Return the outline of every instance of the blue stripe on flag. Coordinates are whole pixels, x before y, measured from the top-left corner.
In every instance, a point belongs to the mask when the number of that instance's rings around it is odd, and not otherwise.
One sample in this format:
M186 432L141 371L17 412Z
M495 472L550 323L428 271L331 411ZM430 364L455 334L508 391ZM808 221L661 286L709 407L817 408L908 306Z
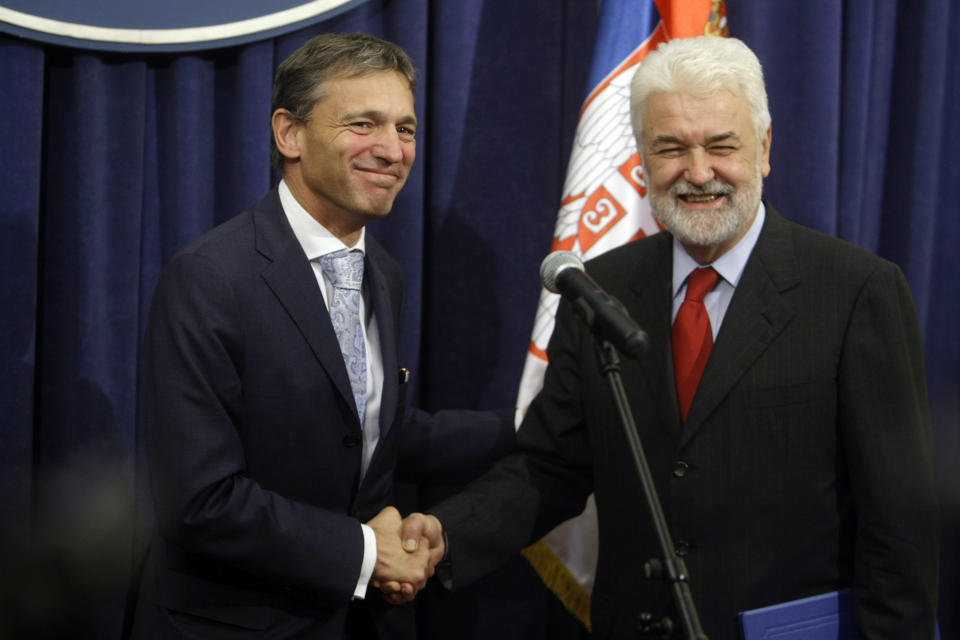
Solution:
M597 35L588 82L587 95L632 52L650 36L661 19L653 0L604 0L597 30Z

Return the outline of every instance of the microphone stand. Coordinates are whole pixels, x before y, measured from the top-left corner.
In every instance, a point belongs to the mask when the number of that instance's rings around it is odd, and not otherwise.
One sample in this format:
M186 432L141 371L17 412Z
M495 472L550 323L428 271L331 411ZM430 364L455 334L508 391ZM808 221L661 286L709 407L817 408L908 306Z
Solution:
M685 638L689 640L708 640L701 626L689 586L689 579L683 559L676 555L675 548L637 430L622 381L619 355L614 346L607 340L595 335L595 344L601 372L607 378L636 469L653 523L663 559L650 559L644 566L646 576L651 579L662 579L669 583L673 599L679 615ZM659 634L661 638L673 637L674 623L669 617L656 622L649 613L642 613L640 635L651 636ZM594 330L592 309L580 299L573 306L590 328Z

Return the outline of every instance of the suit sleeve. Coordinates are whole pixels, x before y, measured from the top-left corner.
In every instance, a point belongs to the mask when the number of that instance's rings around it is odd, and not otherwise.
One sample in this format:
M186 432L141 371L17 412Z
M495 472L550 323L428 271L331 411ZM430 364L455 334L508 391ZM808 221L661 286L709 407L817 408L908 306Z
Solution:
M181 254L168 265L155 293L145 340L144 375L145 439L160 534L170 542L224 568L274 583L279 588L302 590L321 602L345 603L357 584L363 553L363 535L358 520L266 491L246 473L243 439L245 424L242 371L244 360L243 309L239 309L229 281L214 262L199 254Z
M455 483L466 482L473 479L514 448L516 432L512 419L512 412L449 410L428 413L418 409L406 409L403 435L398 462L398 477L406 481Z
M933 638L938 584L938 524L931 446L931 430L921 338L913 302L904 276L898 268L886 262L869 276L856 301L841 356L838 402L841 443L845 451L857 515L853 594L858 623L864 638Z
M583 416L580 385L579 324L563 301L557 314L557 324L548 349L550 364L545 374L544 387L531 404L517 435L516 451L496 464L490 471L459 494L429 510L440 519L449 540L453 586L458 587L472 582L493 570L521 549L540 538L561 522L581 513L593 485L592 462L589 435Z

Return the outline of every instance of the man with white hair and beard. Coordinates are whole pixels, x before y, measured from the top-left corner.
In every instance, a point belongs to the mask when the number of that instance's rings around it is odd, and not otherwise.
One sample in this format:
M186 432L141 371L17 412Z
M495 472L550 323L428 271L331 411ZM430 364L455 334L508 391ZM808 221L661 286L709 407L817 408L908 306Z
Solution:
M623 381L678 554L684 559L703 629L714 640L740 639L738 612L850 587L856 623L863 638L931 639L934 634L938 579L938 529L926 384L918 319L907 283L899 267L855 246L788 221L761 197L762 181L770 172L771 123L761 68L756 56L739 40L705 37L670 41L645 59L632 83L631 111L654 213L668 232L637 240L587 263L588 274L620 301L650 337L646 355L622 362ZM405 522L403 536L412 543L423 534L448 555L454 587L471 582L581 509L591 490L596 496L599 524L599 557L592 599L593 638L637 638L641 611L676 617L667 585L643 577L644 562L661 554L606 379L599 369L592 335L565 300L558 310L543 389L530 406L518 435L518 450L464 492Z

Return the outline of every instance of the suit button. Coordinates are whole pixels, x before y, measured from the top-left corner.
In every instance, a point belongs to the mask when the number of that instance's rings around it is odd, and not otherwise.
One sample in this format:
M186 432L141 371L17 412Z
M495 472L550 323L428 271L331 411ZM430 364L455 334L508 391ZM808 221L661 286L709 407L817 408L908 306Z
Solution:
M360 436L351 434L344 436L342 441L344 446L350 448L354 447L360 444L361 440Z
M678 461L674 463L673 474L676 478L682 478L686 476L689 468L688 464L682 461Z
M675 551L676 555L680 557L684 557L688 555L690 551L690 545L686 542L681 540L675 543Z

